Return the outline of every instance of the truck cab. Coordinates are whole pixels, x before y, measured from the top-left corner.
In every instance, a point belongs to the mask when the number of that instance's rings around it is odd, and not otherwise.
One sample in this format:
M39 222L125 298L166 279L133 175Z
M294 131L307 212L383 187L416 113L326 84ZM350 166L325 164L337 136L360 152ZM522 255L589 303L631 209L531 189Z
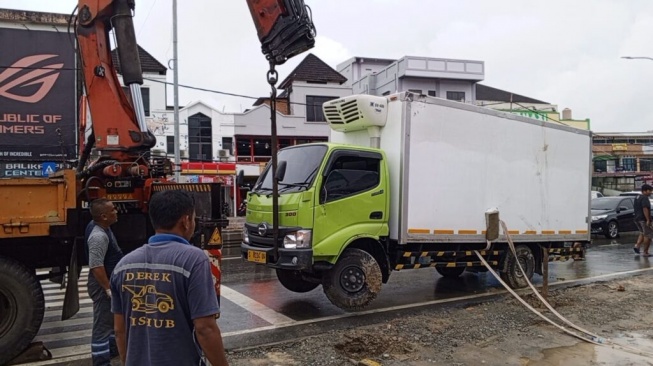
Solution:
M380 253L377 261L386 262L381 242L388 236L389 188L388 170L384 152L377 149L348 145L325 143L318 143L290 147L280 150L278 157L279 162L286 165L285 175L279 182L279 241L275 249L272 234L272 177L270 165L266 169L248 196L247 220L243 232L242 257L248 261L263 264L276 269L282 284L292 290L302 286L313 289L320 283L320 272L331 268L345 249L351 246L376 246L370 251Z

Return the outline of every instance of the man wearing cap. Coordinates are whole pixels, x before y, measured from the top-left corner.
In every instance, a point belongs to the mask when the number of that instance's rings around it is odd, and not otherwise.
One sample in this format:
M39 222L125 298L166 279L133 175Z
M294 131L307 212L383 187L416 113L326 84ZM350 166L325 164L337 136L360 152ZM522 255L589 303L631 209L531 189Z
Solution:
M640 254L640 250L643 256L648 257L650 256L649 249L651 242L651 238L653 238L653 228L651 228L651 206L649 197L653 191L653 187L647 183L641 186L641 194L637 196L634 202L634 219L640 233L634 248L635 253Z

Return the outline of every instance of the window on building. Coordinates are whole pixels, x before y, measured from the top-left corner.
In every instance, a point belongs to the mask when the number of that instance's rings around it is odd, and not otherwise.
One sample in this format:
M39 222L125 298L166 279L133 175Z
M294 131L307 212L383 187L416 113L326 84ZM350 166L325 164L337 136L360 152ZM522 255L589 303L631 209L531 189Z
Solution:
M143 103L145 116L148 117L150 116L150 93L149 88L145 88L141 87L141 92ZM133 107L133 101L131 95L130 89L127 87L123 87L123 90L127 97L130 103Z
M594 161L594 172L607 172L607 161L603 160L598 160Z
M231 137L223 137L222 140L222 149L227 150L228 150L231 155L233 155L233 138Z
M174 136L166 136L166 150L167 154L174 154L175 150Z
M262 138L256 138L254 141L254 156L257 157L271 157L271 141L270 139Z
M632 172L636 171L636 158L632 157L624 157L626 158L622 158L622 161L621 166L623 170L624 171L628 171Z
M446 96L448 100L452 100L461 102L465 102L465 92L457 92L447 91Z
M639 170L643 172L648 172L653 171L653 159L641 159L640 157L640 168Z
M236 142L236 153L238 162L266 162L270 160L271 156L271 139L263 137L237 137ZM327 138L299 138L281 137L278 141L278 145L279 149L290 146L308 143L322 142L326 142Z
M323 112L322 107L323 103L337 98L339 97L319 96L306 96L306 121L311 122L326 122Z
M211 119L203 114L199 113L198 114L191 116L188 121L189 135L189 161L213 161L212 132Z
M249 162L253 161L252 158L252 154L251 147L252 143L250 138L236 138L236 152L238 157L236 161L245 162Z
M420 89L409 89L408 91L412 93L418 94L420 95L422 94L422 90Z
M434 90L428 90L428 96L435 97L436 97L436 91Z

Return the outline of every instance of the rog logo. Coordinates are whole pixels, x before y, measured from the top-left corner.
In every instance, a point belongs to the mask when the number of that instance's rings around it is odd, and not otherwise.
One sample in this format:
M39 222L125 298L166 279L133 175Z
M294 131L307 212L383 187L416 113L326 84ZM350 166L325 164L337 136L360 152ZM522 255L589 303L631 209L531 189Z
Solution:
M43 99L50 91L60 74L57 70L63 68L63 63L57 63L41 66L33 66L38 63L51 58L59 56L50 54L43 54L24 57L16 62L1 73L0 74L0 96L17 101L29 103L36 103ZM30 95L20 95L10 92L21 88L36 85L40 84L39 90Z

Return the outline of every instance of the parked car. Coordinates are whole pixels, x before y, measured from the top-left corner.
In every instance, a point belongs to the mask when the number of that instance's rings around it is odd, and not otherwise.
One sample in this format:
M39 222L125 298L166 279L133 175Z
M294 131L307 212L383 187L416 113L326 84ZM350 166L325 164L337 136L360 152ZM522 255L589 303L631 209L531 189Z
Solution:
M591 191L591 197L592 199L601 197L605 197L604 196L601 192L597 191Z
M642 193L640 192L642 191L631 191L629 192L623 192L618 195L621 196L629 196L635 198ZM653 195L651 195L650 197L649 195L649 201L651 202L652 208L653 206Z
M620 232L637 231L637 228L634 222L634 197L630 196L617 196L613 197L605 197L595 198L591 200L591 220L592 218L591 228L592 234L602 234L609 238L614 238L618 237Z

